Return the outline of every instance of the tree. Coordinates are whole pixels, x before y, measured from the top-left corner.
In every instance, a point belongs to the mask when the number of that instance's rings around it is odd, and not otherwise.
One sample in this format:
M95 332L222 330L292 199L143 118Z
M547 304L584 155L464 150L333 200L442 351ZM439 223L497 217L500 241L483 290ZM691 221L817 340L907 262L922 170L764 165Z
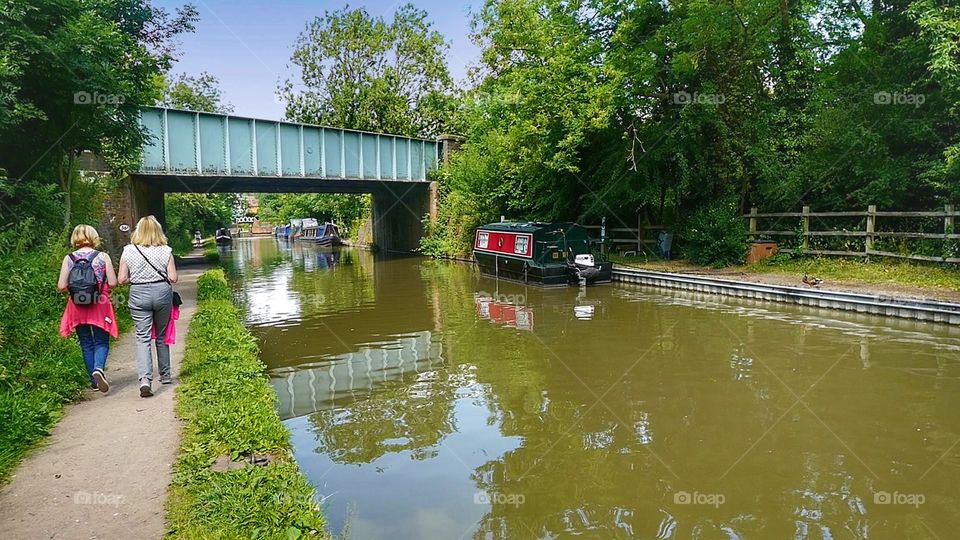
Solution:
M372 17L363 9L344 9L326 13L310 22L295 44L292 61L301 74L299 84L288 79L280 90L287 103L286 115L289 120L411 136L436 136L443 130L445 117L453 105L450 75L444 57L449 46L441 34L431 29L426 12L406 3L397 10L392 21Z
M173 15L142 0L100 0L92 2L49 0L10 0L0 12L0 120L0 165L21 189L25 183L50 183L54 178L64 196L64 226L71 223L71 195L76 174L76 160L82 150L91 150L119 166L134 161L143 136L138 124L138 108L155 102L159 94L156 78L168 69L173 59L172 39L182 33L192 31L198 12L188 4ZM4 196L4 204L29 214L23 196L31 191L22 189Z
M202 72L197 78L181 73L176 79L166 78L163 98L158 104L159 106L202 112L228 114L233 112L233 106L228 103L222 103L222 93L219 87L219 79L206 72Z

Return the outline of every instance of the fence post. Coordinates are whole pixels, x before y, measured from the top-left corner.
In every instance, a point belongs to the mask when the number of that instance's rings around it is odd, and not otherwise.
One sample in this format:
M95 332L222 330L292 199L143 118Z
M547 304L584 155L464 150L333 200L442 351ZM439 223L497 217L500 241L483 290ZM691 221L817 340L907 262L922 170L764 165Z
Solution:
M750 213L749 226L749 240L752 242L756 240L757 224L757 219L758 209L755 207L751 207Z
M637 221L637 249L636 253L638 257L642 252L642 240L643 232L642 221L642 217L640 212L638 212Z
M944 206L945 213L944 222L944 234L955 234L954 225L954 216L952 215L954 211L954 206L950 204Z
M809 243L810 221L809 222L810 206L802 206L802 227L803 231L802 246L802 251L807 251L809 247Z
M869 205L867 211L866 226L865 249L865 253L868 257L870 253L874 248L874 236L876 215L875 217L876 209L876 205Z

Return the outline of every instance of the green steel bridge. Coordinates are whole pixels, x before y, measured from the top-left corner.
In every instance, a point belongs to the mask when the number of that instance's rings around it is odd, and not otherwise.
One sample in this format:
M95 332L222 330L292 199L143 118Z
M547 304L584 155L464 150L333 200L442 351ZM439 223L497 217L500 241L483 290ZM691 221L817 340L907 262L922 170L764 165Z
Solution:
M427 176L439 163L446 146L442 141L281 121L273 121L230 115L151 107L141 110L140 123L147 136L139 168L131 173L133 217L151 214L163 217L163 194L171 192L213 193L218 192L292 192L371 193L373 197L374 241L386 250L406 251L415 248L422 233L422 218L436 213L436 188Z

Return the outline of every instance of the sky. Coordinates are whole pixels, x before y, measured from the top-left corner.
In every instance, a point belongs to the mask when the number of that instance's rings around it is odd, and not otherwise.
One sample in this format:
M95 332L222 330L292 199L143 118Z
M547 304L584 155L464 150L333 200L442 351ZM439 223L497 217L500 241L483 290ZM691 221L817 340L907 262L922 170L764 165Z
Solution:
M237 115L268 119L282 119L284 105L275 97L278 84L293 74L290 58L295 40L309 21L326 12L346 7L349 2L276 0L271 1L231 0L192 0L201 15L195 33L178 37L180 56L172 71L174 75L181 73L195 76L205 71L219 79L224 101L232 104ZM408 1L426 12L435 29L444 35L449 43L448 66L455 81L462 82L470 65L479 57L479 51L469 38L470 6L479 6L482 0L373 0L348 4L351 8L363 7L372 17L381 16L390 21L397 7ZM172 11L188 1L155 0L154 4Z

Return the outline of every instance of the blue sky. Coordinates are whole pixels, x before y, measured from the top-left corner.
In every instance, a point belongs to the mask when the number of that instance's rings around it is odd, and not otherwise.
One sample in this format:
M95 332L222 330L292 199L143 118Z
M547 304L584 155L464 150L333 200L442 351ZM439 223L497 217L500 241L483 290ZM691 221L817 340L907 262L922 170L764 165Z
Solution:
M373 16L381 16L390 21L396 8L407 0L377 0L362 2L277 0L273 1L229 0L192 0L201 14L195 34L180 37L180 58L172 72L196 75L205 70L219 79L225 100L233 105L236 114L271 119L282 119L283 106L274 95L279 82L292 74L289 61L295 39L304 29L307 22L327 11L339 9L346 6L363 7ZM465 77L468 66L476 61L479 51L468 38L471 6L480 6L482 1L408 0L414 5L427 11L435 29L442 33L450 44L447 63L455 80L462 81ZM188 1L156 0L154 4L172 10Z

